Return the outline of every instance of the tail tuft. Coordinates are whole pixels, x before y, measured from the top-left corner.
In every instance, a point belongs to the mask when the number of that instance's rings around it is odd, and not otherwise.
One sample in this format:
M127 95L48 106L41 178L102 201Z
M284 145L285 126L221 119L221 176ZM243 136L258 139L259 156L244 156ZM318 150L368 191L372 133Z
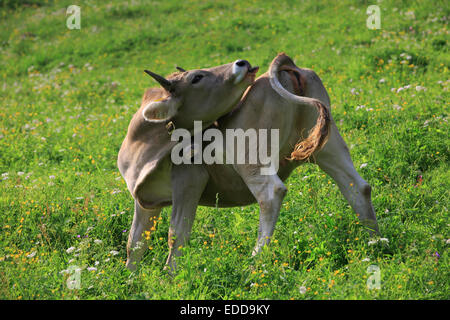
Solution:
M291 160L305 160L309 158L315 151L320 150L327 141L329 132L330 115L328 110L321 102L317 101L312 103L318 109L319 115L316 124L310 131L307 138L298 142L295 146L290 158L287 159Z

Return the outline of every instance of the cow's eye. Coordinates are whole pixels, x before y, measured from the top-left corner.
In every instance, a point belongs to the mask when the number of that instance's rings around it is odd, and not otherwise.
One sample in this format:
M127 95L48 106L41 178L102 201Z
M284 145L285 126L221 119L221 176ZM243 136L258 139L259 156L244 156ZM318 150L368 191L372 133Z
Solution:
M193 78L191 83L194 84L199 82L203 77L203 75L199 74L200 75L195 75L194 78Z

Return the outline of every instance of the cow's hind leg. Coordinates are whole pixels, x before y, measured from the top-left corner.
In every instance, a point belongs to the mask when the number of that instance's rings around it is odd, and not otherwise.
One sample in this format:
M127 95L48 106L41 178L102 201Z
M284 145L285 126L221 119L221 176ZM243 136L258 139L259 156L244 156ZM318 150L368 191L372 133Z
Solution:
M371 186L363 179L362 179L355 169L346 144L340 135L336 126L333 122L330 127L330 134L328 142L324 147L317 155L316 162L320 167L323 170L335 180L342 193L356 213L362 224L368 227L370 234L379 233L375 212L371 200Z
M206 169L200 165L173 165L171 177L172 185L172 212L170 224L168 240L169 246L169 255L166 263L172 272L176 269L176 263L175 258L181 255L180 249L189 239L194 220L197 207L201 196L206 186L209 176Z
M150 232L156 224L158 218L161 210L160 208L148 210L143 208L135 200L135 209L134 216L131 228L129 235L127 246L127 258L126 267L132 271L136 270L138 264L147 248L147 243L142 238L144 231Z
M279 215L282 202L286 194L287 189L277 174L271 175L259 175L260 169L261 168L249 166L238 166L237 170L257 201L260 207L260 211L258 235L258 239L252 255L256 255L261 250L263 246L269 243L274 231L277 220Z

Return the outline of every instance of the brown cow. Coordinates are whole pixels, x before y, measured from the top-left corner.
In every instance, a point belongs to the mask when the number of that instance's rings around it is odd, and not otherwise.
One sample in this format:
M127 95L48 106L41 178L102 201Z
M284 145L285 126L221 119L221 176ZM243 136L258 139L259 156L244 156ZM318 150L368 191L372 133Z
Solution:
M150 230L162 207L172 205L172 213L169 232L169 256L166 262L172 269L176 267L174 258L180 254L179 247L185 244L189 238L198 205L226 207L247 205L257 202L260 207L260 221L258 239L253 254L257 253L271 239L283 199L287 190L283 183L293 169L307 160L316 163L336 181L341 191L361 220L373 232L379 232L370 196L370 187L357 173L351 160L348 149L331 117L329 97L318 76L311 70L298 68L287 55L281 53L273 60L268 73L262 75L255 81L240 100L238 106L230 113L217 112L213 118L207 113L214 109L212 105L208 105L210 110L190 116L186 122L176 116L168 117L161 123L153 122L155 105L147 106L148 101L159 101L163 95L160 91L152 91L144 97L143 105L133 118L125 141L119 154L119 167L135 200L135 213L127 248L128 254L127 267L133 271L147 246L141 241L144 230ZM216 129L223 133L224 139L223 144L228 145L226 130L278 130L278 162L272 174L262 173L267 164L259 161L255 163L173 164L170 154L177 142L171 141L164 124L171 118L176 127L191 129L191 121L207 119L205 129L216 119ZM192 79L196 71L182 72L179 77ZM248 143L243 150L246 160L250 157L251 147ZM218 100L212 97L208 103L223 105L221 96ZM303 132L310 132L303 142L300 138ZM253 74L255 70L248 65L248 73ZM225 147L223 157L230 150ZM274 141L268 141L269 148ZM227 115L221 117L219 113Z

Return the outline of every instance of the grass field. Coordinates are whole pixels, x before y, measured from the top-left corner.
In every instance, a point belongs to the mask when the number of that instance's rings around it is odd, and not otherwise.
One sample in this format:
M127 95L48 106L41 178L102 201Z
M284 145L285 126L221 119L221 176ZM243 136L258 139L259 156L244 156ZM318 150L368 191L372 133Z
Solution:
M1 0L0 7L0 87L0 299L449 299L449 191L450 187L449 156L448 101L450 55L448 49L450 8L447 1L380 1L381 30L369 30L366 25L368 1L151 1L26 1L27 5L16 5L17 1ZM257 205L225 209L199 207L190 242L179 261L180 271L171 278L163 269L168 250L167 237L171 207L164 209L156 230L151 236L151 247L136 273L130 273L125 267L127 238L132 219L133 201L116 167L117 154L132 116L137 111L144 89L156 83L142 72L145 68L167 76L177 65L187 69L210 67L243 58L266 71L271 60L281 50L294 58L298 66L314 69L324 82L332 102L332 113L349 147L357 170L373 186L372 197L383 239L373 244L332 180L316 166L309 164L299 167L286 182L288 190L271 245L255 258L250 256L257 237L258 209ZM71 30L66 27L66 9L72 3L81 7L81 30ZM379 268L380 289L371 289L367 285L376 274L370 271L371 264ZM73 288L67 281L80 274L80 288Z

